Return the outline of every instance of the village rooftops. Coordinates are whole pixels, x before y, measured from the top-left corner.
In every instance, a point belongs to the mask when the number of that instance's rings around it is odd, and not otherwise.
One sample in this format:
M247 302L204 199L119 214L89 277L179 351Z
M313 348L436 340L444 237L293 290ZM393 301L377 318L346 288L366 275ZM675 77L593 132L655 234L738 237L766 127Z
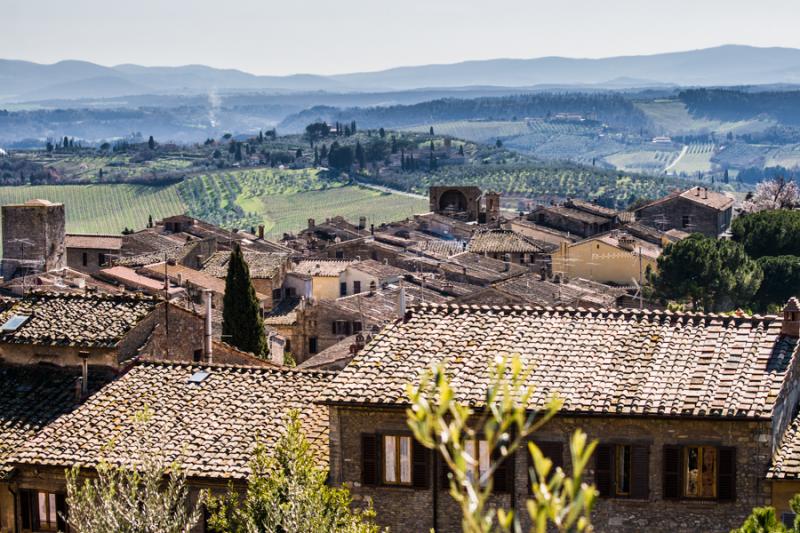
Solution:
M161 362L140 362L119 378L96 393L77 409L53 422L14 454L13 462L19 465L50 466L60 468L76 465L92 468L104 461L113 465L130 467L140 463L145 455L158 455L166 464L177 463L189 478L245 480L250 471L249 465L258 442L270 451L285 430L289 410L299 410L303 429L318 460L327 465L328 451L328 410L312 403L314 396L331 378L330 373L260 367L225 365L203 365ZM137 424L134 419L145 411L151 416Z
M317 277L338 277L342 272L355 263L354 261L338 260L303 260L296 264L291 271L296 274Z
M122 236L116 235L89 235L67 234L65 238L65 248L113 250L119 250L122 248L123 240Z
M800 479L800 416L796 416L791 424L784 433L783 437L773 458L772 463L767 473L767 478L772 479Z
M542 248L520 235L510 230L495 229L475 233L470 240L468 245L467 250L474 253L487 253L492 254L515 253L532 254L542 252Z
M355 270L365 274L373 276L379 280L384 280L394 278L400 278L407 274L407 271L381 262L370 259L351 263L346 269Z
M735 199L723 193L717 192L703 187L697 186L689 189L681 193L673 193L636 209L637 211L669 201L679 197L693 202L719 211L723 211L729 208L735 203Z
M546 211L571 219L588 224L595 224L600 225L608 223L610 219L604 216L600 216L583 210L560 205L554 205L540 208L541 210Z
M129 330L151 313L158 304L158 300L150 297L127 295L83 295L56 293L31 293L4 310L0 315L0 343L51 346L115 347Z
M465 251L466 245L465 241L434 239L416 241L413 245L408 248L408 251L417 254L436 259L446 259L461 252Z
M469 283L478 282L486 284L506 279L523 274L529 271L527 268L514 263L509 263L467 251L449 258L446 262L442 262L440 267L443 271L448 272L455 276L459 274L466 275Z
M287 259L287 254L283 253L274 253L254 252L244 251L243 256L248 266L251 278L256 279L270 279L276 276L281 270ZM224 278L227 276L228 268L231 256L231 252L221 251L213 254L203 263L202 272L218 278Z
M134 270L124 266L115 266L100 270L96 275L100 278L119 284L131 290L144 292L153 295L164 295L164 282L145 276L139 274ZM171 286L168 290L169 297L173 297L183 293L183 289Z
M622 310L460 305L423 305L412 310L406 320L393 322L338 375L320 396L320 401L330 404L367 404L400 407L408 404L405 385L418 382L420 373L435 363L445 364L458 400L477 407L484 406L489 376L488 367L499 357L518 355L531 372L527 384L535 388L528 407L532 409L540 408L555 394L564 400L561 414L669 417L738 418L769 420L793 359L799 339L781 335L783 321L776 317L746 317L626 309Z
M0 480L8 475L11 468L5 461L24 443L40 431L44 426L73 409L80 403L81 399L76 393L80 386L80 376L73 371L48 365L14 365L0 364ZM92 367L89 377L88 391L92 392L111 380L111 374Z

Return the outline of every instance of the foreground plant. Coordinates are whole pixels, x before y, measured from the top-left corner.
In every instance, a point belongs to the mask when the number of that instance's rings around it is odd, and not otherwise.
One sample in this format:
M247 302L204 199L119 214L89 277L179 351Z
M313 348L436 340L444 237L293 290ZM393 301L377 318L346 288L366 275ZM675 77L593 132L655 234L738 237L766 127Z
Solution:
M138 447L143 451L131 467L119 467L103 461L96 469L96 477L83 477L79 467L74 467L66 472L67 490L66 500L68 515L62 517L73 532L84 533L188 533L201 517L202 493L194 505L190 505L188 489L185 476L176 464L167 464L156 454L151 454L144 451L157 448ZM141 428L150 418L148 411L137 415L135 423ZM148 440L144 431L137 431L135 438L142 443Z
M258 445L250 464L251 472L243 499L232 486L224 497L209 499L209 509L212 514L208 524L211 530L225 533L308 532L359 533L376 533L380 530L372 521L374 514L370 508L364 511L351 510L352 501L348 489L326 486L327 472L318 465L303 433L298 413L294 410L290 415L286 432L278 441L273 454L269 454L264 446Z
M796 494L790 501L790 507L795 516L792 527L787 527L778 520L775 508L771 507L764 507L754 508L752 512L746 519L741 527L730 532L733 533L800 533L800 494Z
M472 533L522 531L515 509L495 508L490 503L494 475L501 464L526 444L529 438L556 414L563 403L554 397L541 411L529 412L527 407L533 391L526 385L529 374L518 357L498 359L489 370L490 378L484 406L479 413L456 400L457 395L443 366L439 365L424 373L418 386L409 386L407 390L412 406L407 412L407 420L416 440L427 448L436 450L449 470L450 493L461 509L463 532ZM571 531L592 532L590 515L597 493L595 489L582 481L582 475L597 443L587 444L586 435L579 430L571 438L572 476L567 476L561 468L553 469L553 462L544 456L536 445L529 441L528 448L533 464L531 475L532 497L525 503L536 533L543 533L550 527L563 532ZM492 458L489 468L479 476L473 474L479 470L479 459L468 443L479 439L485 442Z

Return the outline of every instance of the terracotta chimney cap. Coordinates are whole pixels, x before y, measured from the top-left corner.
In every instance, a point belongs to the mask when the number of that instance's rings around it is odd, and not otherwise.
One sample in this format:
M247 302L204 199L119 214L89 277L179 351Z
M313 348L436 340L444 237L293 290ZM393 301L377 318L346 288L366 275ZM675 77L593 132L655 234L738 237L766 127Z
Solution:
M796 312L800 311L800 301L796 297L792 296L787 302L783 309L784 313L787 312Z

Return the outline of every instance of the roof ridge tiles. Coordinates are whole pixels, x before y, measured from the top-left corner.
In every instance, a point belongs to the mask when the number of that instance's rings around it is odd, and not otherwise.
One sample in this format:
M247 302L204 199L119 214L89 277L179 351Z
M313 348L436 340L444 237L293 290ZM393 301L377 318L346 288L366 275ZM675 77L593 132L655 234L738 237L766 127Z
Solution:
M745 315L739 316L712 312L692 311L679 311L652 309L591 307L585 308L559 305L553 306L518 304L503 307L480 304L418 302L410 306L411 311L417 309L435 311L475 311L480 312L509 310L536 313L546 312L573 315L577 313L582 313L616 315L636 315L655 318L668 317L673 320L681 319L718 320L733 320L740 324L745 322L756 323L767 323L782 319L776 315Z
M322 370L309 370L276 365L272 366L251 365L230 363L216 363L160 360L148 358L142 358L137 360L133 367L146 366L157 366L173 368L178 367L182 367L202 369L206 368L215 369L240 370L249 370L263 372L275 372L287 374L314 375L335 376L337 372Z

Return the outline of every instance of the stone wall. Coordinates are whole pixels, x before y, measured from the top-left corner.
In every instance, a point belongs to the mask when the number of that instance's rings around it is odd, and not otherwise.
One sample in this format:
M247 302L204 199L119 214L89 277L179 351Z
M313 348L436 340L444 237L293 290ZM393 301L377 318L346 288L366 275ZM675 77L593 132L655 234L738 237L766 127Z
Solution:
M63 204L35 203L31 204L2 206L3 261L2 274L4 278L9 279L26 271L42 272L63 268L66 263L65 236L65 213Z
M603 417L565 417L556 418L534 437L536 441L562 441L564 449L564 466L569 471L568 436L578 427L587 432L590 438L609 443L635 443L649 445L649 496L645 499L601 499L596 506L592 519L597 532L726 532L739 525L754 507L771 503L771 487L764 477L770 457L769 424L765 422L646 419ZM382 487L365 487L361 485L360 434L387 431L408 431L402 411L347 408L331 408L331 480L350 488L357 503L372 499L379 523L396 531L426 531L433 526L434 486L438 481L432 470L429 489ZM733 502L669 500L662 499L662 461L663 445L692 444L732 446L737 447L737 499ZM528 496L527 459L520 452L515 462L515 492L511 495L496 496L505 505L518 501L524 530L531 526L522 504ZM459 531L459 516L447 491L440 490L437 495L437 532ZM594 476L593 462L585 478L591 482Z
M672 229L677 229L688 232L697 232L708 236L715 237L724 232L730 224L732 213L732 207L724 211L720 211L679 196L650 206L646 206L636 211L636 220L649 226L665 231Z

